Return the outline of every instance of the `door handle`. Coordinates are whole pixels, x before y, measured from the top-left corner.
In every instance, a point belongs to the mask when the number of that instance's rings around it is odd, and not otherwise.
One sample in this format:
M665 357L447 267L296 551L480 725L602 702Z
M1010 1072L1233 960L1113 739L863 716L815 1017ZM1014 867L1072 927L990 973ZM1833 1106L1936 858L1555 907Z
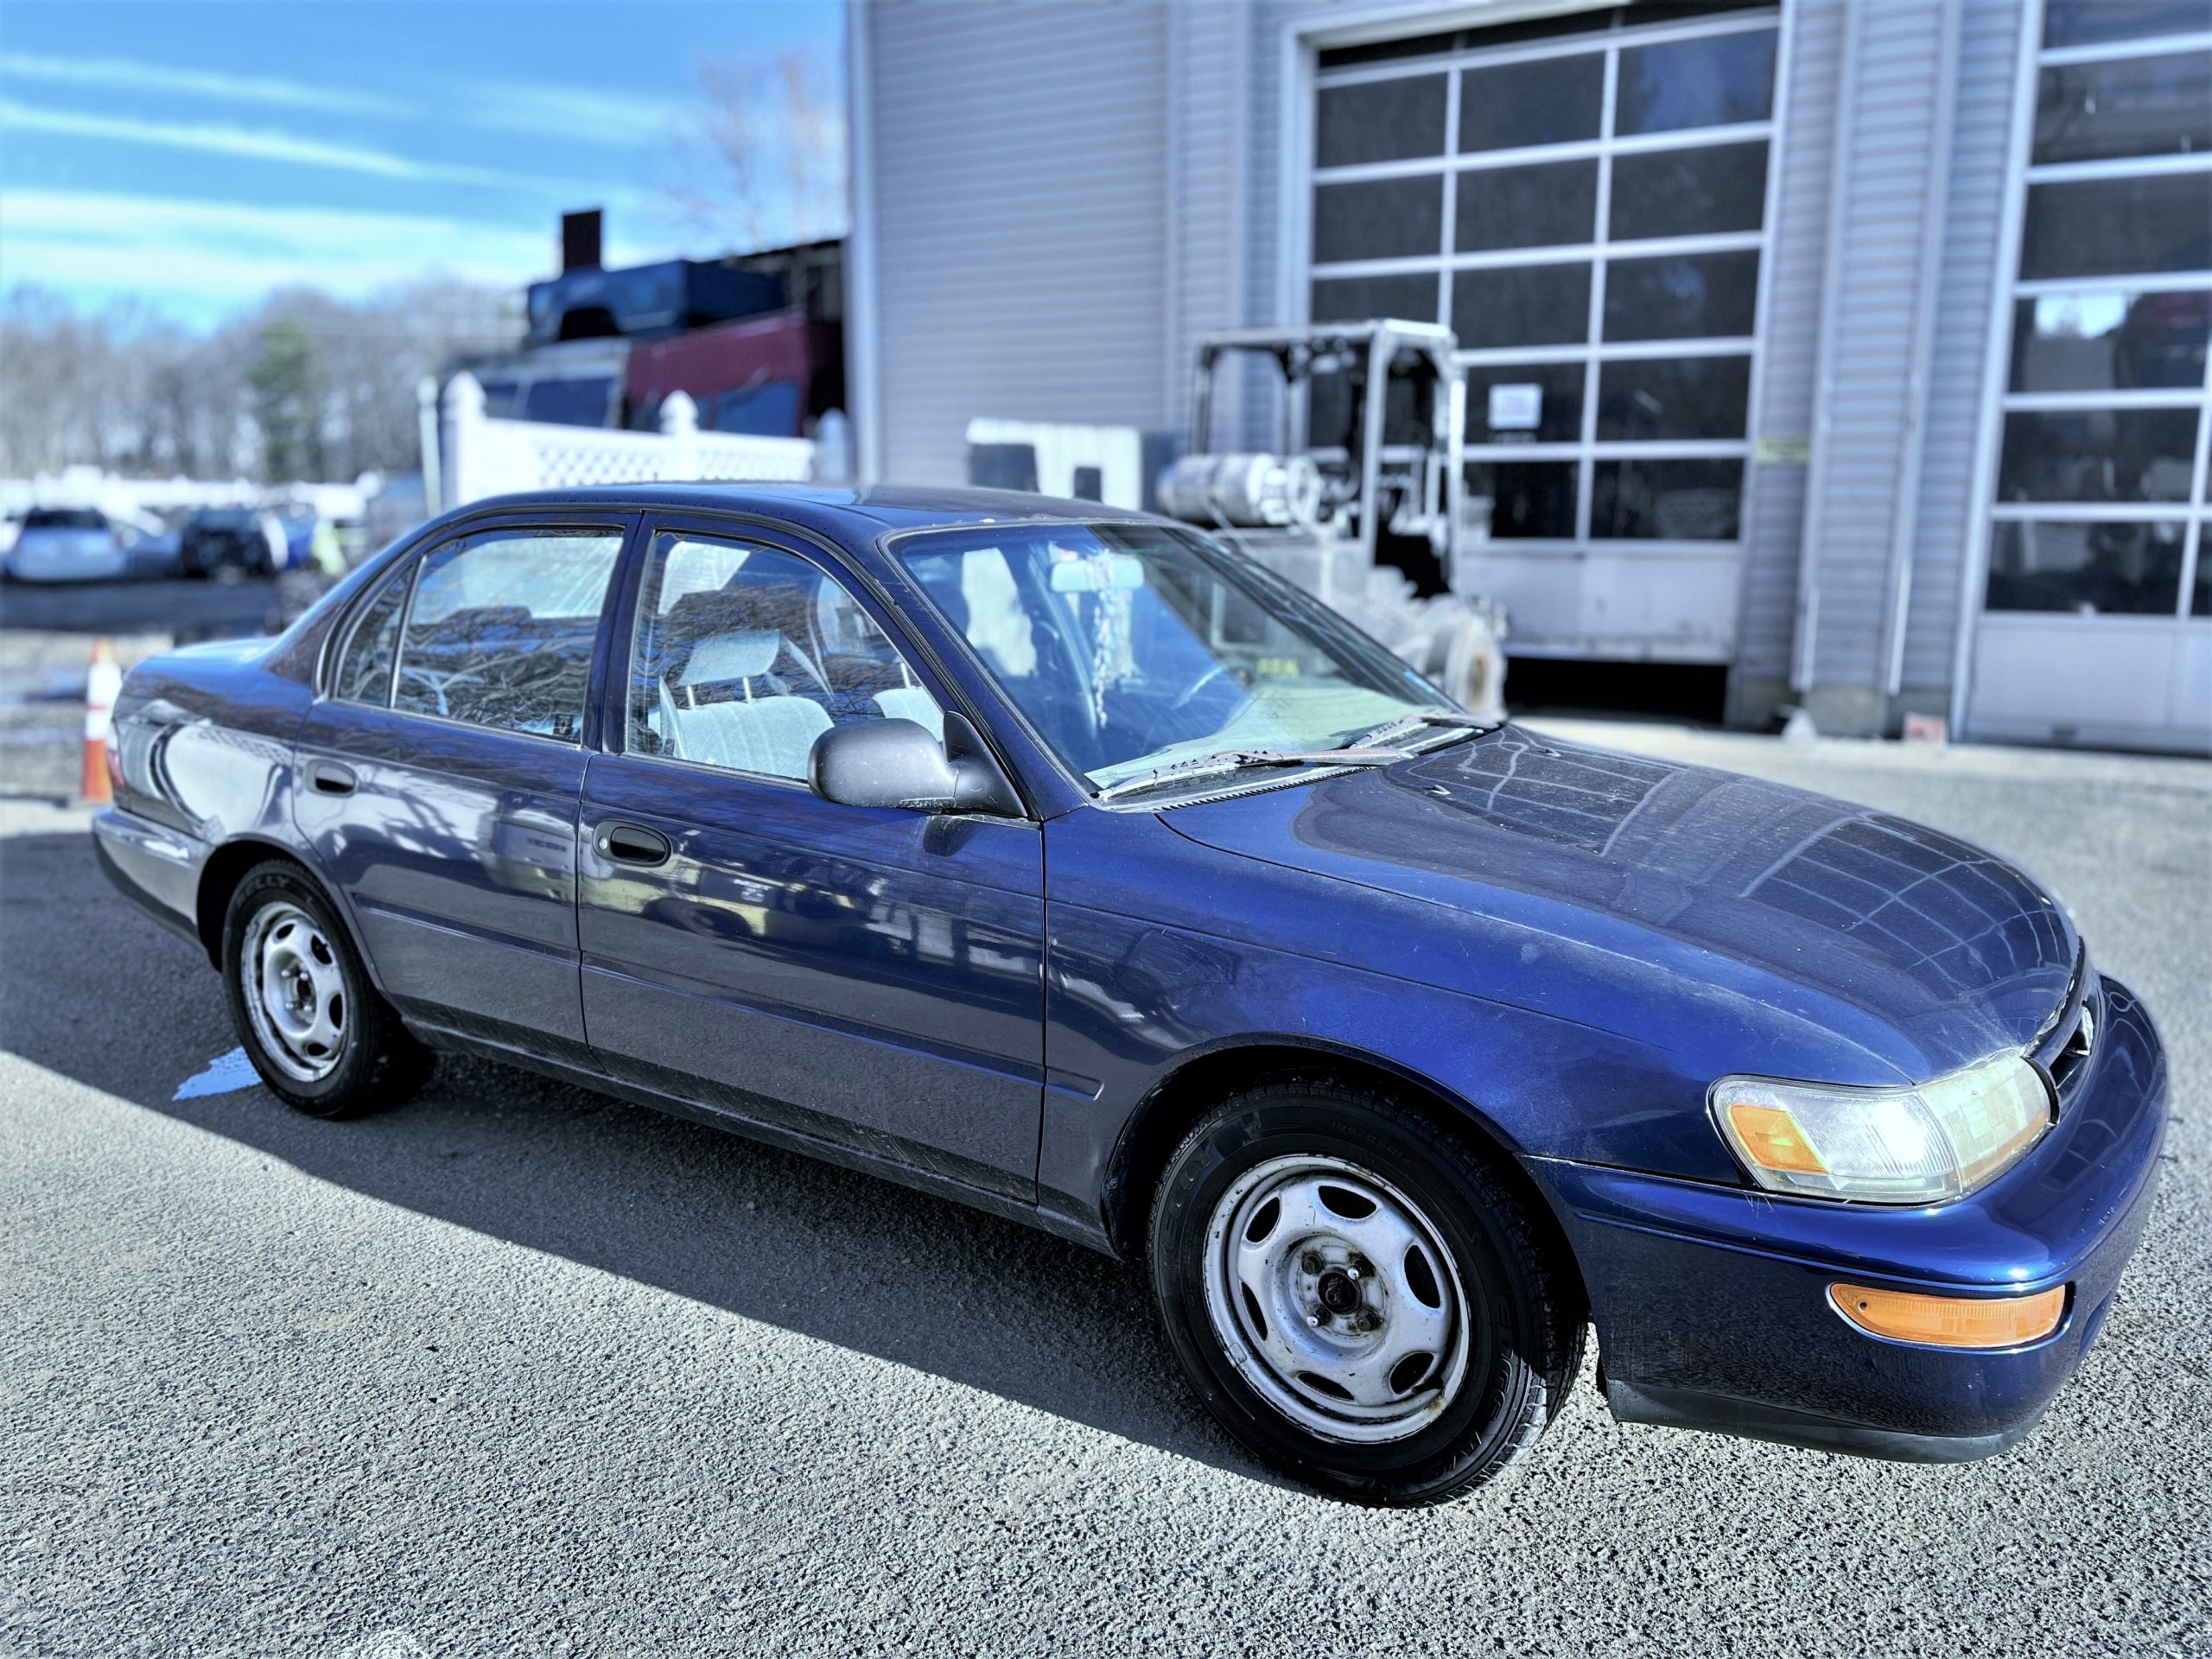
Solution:
M316 792L327 795L342 796L351 794L357 786L357 779L352 770L338 763L320 760L308 762L307 772L310 785Z
M665 836L643 826L626 823L612 823L601 826L594 840L599 853L613 861L639 867L652 867L664 863L672 855L672 844Z

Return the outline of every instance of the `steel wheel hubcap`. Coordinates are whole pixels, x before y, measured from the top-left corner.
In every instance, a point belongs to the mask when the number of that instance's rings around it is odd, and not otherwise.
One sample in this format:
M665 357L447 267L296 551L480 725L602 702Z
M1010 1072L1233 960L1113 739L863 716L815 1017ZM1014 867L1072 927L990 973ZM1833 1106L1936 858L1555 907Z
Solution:
M317 1082L335 1068L343 1054L346 1032L346 992L334 950L314 920L297 906L280 901L264 906L251 919L239 955L245 1002L256 1036L264 1053L289 1077L302 1082Z
M1303 1429L1332 1440L1371 1443L1402 1439L1425 1428L1459 1395L1469 1363L1466 1304L1456 1266L1432 1223L1405 1195L1375 1174L1344 1160L1299 1154L1267 1160L1239 1176L1213 1208L1206 1232L1205 1295L1213 1332L1240 1374L1273 1407Z

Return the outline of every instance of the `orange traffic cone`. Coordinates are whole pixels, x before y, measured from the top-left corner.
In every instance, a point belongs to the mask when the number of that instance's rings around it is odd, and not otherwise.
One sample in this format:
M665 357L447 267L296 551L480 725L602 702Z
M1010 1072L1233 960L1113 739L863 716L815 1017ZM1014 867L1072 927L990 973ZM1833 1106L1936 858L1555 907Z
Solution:
M122 674L109 640L103 636L94 643L87 677L81 797L87 804L111 803L113 797L108 759L108 748L113 707L121 688Z

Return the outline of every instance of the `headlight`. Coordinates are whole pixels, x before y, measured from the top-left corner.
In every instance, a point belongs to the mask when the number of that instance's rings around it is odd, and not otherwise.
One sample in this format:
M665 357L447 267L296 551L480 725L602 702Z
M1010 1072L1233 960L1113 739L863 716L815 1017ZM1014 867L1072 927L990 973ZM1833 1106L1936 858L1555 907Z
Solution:
M1917 1088L1885 1090L1783 1082L1750 1077L1726 1077L1712 1085L1708 1103L1716 1125L1756 1182L1771 1191L1877 1203L1920 1205L1960 1198L1985 1185L2020 1157L2052 1122L2053 1101L2041 1073L2019 1053L2008 1052Z

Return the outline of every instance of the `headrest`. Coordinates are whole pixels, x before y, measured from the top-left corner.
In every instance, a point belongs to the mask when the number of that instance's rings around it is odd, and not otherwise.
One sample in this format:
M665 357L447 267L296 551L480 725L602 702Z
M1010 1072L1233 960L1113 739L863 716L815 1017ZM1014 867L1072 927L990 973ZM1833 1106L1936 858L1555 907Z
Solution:
M746 630L717 633L701 639L693 646L681 677L683 683L692 685L747 678L768 671L782 651L783 635L775 630Z

